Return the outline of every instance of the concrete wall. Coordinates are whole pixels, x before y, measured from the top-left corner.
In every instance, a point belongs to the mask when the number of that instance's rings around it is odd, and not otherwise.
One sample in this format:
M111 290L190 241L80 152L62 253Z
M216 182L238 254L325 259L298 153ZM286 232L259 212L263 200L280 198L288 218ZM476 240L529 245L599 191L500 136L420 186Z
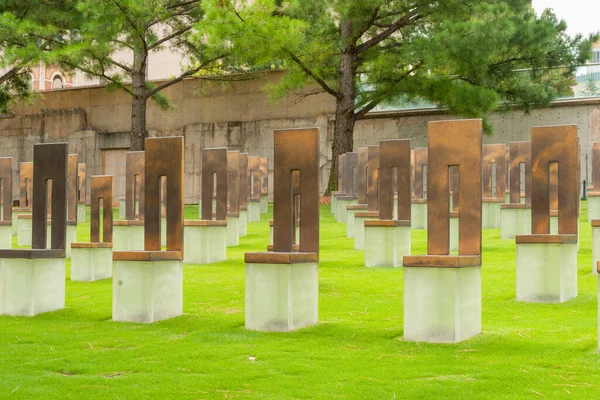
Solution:
M321 189L325 189L329 171L335 104L333 98L327 94L312 95L300 101L293 95L280 102L272 103L263 90L264 86L279 79L282 72L273 72L266 75L256 75L255 79L226 83L187 80L166 90L174 109L170 111L162 111L150 100L148 111L148 127L151 136L185 135L185 196L188 203L197 202L200 182L201 148L224 146L269 158L272 171L273 133L274 129L315 126L321 129ZM11 156L15 158L15 174L14 199L18 198L17 162L32 160L32 144L67 140L69 144L69 152L80 154L80 162L87 162L88 176L103 173L104 169L116 170L103 164L115 159L106 155L128 149L131 108L129 96L122 91L110 91L104 88L76 88L42 93L34 103L15 107L15 116L0 119L0 156ZM528 116L517 110L505 113L493 113L489 118L495 129L494 135L484 139L485 143L493 143L529 140L531 126L553 124L577 124L582 147L582 167L586 170L590 141L600 140L600 100L560 102L552 107L535 110ZM355 134L355 148L377 143L380 139L413 138L413 147L427 146L427 121L454 118L435 109L407 112L373 113L357 123ZM115 188L115 194L125 193L123 188Z

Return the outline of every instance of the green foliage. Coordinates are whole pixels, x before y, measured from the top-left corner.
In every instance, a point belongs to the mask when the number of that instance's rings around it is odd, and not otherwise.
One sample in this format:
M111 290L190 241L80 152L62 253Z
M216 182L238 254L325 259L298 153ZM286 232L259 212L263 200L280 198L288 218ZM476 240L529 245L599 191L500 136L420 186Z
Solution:
M362 115L384 101L400 96L416 100L428 100L461 116L478 117L502 107L518 105L528 110L532 107L547 104L559 95L567 93L572 85L574 69L585 62L591 49L590 42L597 39L597 35L569 37L566 33L566 24L548 10L537 16L529 2L486 0L449 0L441 2L436 0L375 0L367 2L351 0L292 0L283 4L264 0L264 4L284 27L281 37L270 29L255 36L262 47L262 54L279 59L288 70L286 78L272 89L272 95L279 97L308 84L318 84L339 99L348 96L356 97L355 114ZM354 94L340 85L340 79L346 72L354 76ZM351 66L342 66L341 57L348 53L353 60ZM297 35L289 35L287 31L293 22Z
M128 0L113 1L109 0L79 0L76 7L82 16L82 22L76 34L68 44L59 50L51 53L47 59L48 63L58 63L67 68L80 70L90 77L98 77L104 80L109 87L115 87L126 91L133 96L155 99L161 107L168 107L168 101L164 95L156 95L159 91L184 78L192 75L194 71L185 70L182 74L159 86L144 83L147 79L146 70L149 57L168 46L170 50L181 53L183 59L189 60L190 65L194 63L206 63L214 54L192 44L190 40L193 34L193 25L202 18L203 12L199 1L167 0L150 0L146 1ZM137 86L131 83L138 79L144 84Z
M600 90L597 85L595 80L594 80L592 76L591 75L586 83L585 89L581 92L585 95L588 96L596 96L600 94Z
M32 96L28 67L40 61L45 54L68 40L73 30L77 27L79 16L74 6L75 0L60 0L56 1L44 0L0 0L0 68L4 71L0 76L0 111L4 113L9 112L11 103L18 100L26 100Z
M159 91L160 92L155 92L152 98L159 107L163 110L168 111L173 109L173 107L168 97L163 93ZM156 85L150 82L146 82L146 90L151 91L155 89Z

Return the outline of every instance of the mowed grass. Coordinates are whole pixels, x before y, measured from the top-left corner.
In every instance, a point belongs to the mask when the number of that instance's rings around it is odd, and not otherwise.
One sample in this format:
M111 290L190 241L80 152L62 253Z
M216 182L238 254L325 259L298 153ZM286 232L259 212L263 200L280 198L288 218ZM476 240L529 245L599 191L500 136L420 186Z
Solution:
M273 214L262 215L261 223L249 224L248 234L236 248L228 248L228 261L211 265L185 265L184 270L184 316L150 325L111 322L111 280L89 283L70 282L67 269L66 309L29 318L0 316L0 399L130 399L141 398L166 399L365 399L460 399L569 398L594 399L600 397L600 356L597 351L597 277L591 273L591 227L586 220L585 201L582 207L577 298L564 304L528 304L515 302L515 240L501 240L499 230L483 230L483 332L477 337L457 345L403 342L403 268L363 268L363 252L353 250L353 239L345 239L345 225L336 223L327 205L321 208L319 291L319 325L289 333L255 333L244 330L244 252L263 251L269 241L268 221ZM423 254L426 250L426 231L412 231L412 254ZM83 223L78 228L79 241L89 240L89 223ZM197 218L197 207L187 207L186 218Z

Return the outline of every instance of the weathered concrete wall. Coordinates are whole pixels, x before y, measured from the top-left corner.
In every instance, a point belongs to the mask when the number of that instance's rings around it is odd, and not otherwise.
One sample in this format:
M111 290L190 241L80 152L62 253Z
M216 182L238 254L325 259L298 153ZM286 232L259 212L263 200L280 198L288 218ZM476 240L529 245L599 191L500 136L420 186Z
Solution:
M551 107L532 110L528 115L519 110L493 113L488 115L488 119L493 128L493 134L484 136L484 144L503 143L507 144L512 141L529 141L531 137L531 128L535 126L577 124L581 147L581 178L589 181L591 177L591 166L590 143L594 141L600 141L600 100L591 100L583 101L569 100L557 102ZM354 144L356 148L374 144L379 140L398 138L411 138L413 147L422 147L427 146L427 121L454 119L457 117L438 111L425 110L388 113L373 113L357 123L354 139Z
M295 95L277 103L271 102L263 90L264 86L280 78L281 72L274 72L256 79L229 83L207 83L195 80L185 81L166 90L174 110L162 111L150 100L148 111L148 127L151 136L183 135L185 139L185 199L189 203L198 201L202 147L224 146L269 158L272 170L273 133L274 129L314 126L321 130L321 189L325 189L329 172L335 104L331 96L324 94L310 96L299 102ZM34 143L69 141L69 152L80 154L80 161L88 163L88 175L102 174L110 166L102 165L116 158L104 157L112 151L122 152L129 147L129 131L131 111L130 99L127 94L98 87L47 92L40 95L34 103L16 107L14 116L0 119L0 156L13 156L16 168L21 161L31 161ZM557 124L577 124L582 147L582 179L586 178L590 140L600 140L600 101L574 102L560 102L552 107L535 110L527 116L520 111L490 114L489 118L494 128L494 135L485 138L485 143L493 143L529 140L531 126ZM411 138L413 147L427 146L427 121L454 118L435 109L403 112L373 113L357 123L355 134L355 148L377 143L380 139ZM18 179L15 171L14 198L18 198ZM124 194L124 188L116 187L115 195Z

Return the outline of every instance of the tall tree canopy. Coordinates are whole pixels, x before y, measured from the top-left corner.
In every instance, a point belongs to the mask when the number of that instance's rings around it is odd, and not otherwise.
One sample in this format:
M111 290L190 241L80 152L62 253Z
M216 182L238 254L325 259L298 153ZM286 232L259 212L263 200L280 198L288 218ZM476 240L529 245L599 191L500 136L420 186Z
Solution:
M275 18L285 17L296 22L303 35L291 35L292 40L275 40L275 49L263 29L253 30L269 53L282 59L287 69L286 76L273 92L281 96L308 84L317 85L336 99L335 128L332 147L332 165L327 192L334 190L337 184L337 155L352 151L355 121L380 104L394 98L426 100L447 108L455 114L468 117L483 117L489 112L509 104L527 108L548 103L563 91L569 90L575 67L585 62L590 52L590 38L566 35L566 24L548 10L537 16L529 1L511 0L292 0L285 2L274 0L269 3ZM243 9L243 1L215 0L223 10ZM234 22L237 11L233 11L229 23ZM280 37L273 31L272 37Z
M228 51L224 41L208 46L195 26L202 19L203 13L200 0L79 0L77 7L82 14L83 21L78 31L78 36L67 46L58 51L53 52L47 61L82 71L89 76L102 78L108 85L126 91L132 98L131 150L144 150L144 140L147 135L146 120L146 107L148 99L152 98L164 109L171 108L168 99L160 92L166 88L196 74L210 74L222 69L220 60L225 57ZM155 85L147 81L148 56L164 47L180 52L184 61L183 71L178 75L161 84Z
M0 0L0 71L0 112L7 113L12 101L27 99L32 94L32 90L29 72L29 67L40 60L42 56L60 44L69 40L70 32L78 26L80 16L75 8L75 0Z

